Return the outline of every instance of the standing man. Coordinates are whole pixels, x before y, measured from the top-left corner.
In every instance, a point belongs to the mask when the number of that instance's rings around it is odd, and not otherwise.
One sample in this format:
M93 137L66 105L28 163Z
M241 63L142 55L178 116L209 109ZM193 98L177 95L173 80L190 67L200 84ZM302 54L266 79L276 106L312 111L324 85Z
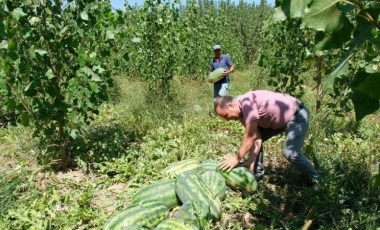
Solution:
M212 72L217 69L223 67L225 70L223 74L224 78L223 78L217 82L214 83L214 101L220 96L227 96L230 83L229 74L235 71L235 67L229 56L225 55L222 54L222 47L219 45L215 45L214 47L213 45L214 58L211 60L210 65L210 71Z
M302 173L312 185L312 189L317 190L318 186L315 182L319 180L320 176L308 159L302 154L301 149L303 147L305 136L309 127L309 111L298 99L286 94L265 90L260 90L256 91L251 91L235 98L227 96L219 97L215 103L215 111L217 115L229 120L240 120L245 128L245 135L238 151L220 164L221 169L229 171L236 167L248 152L250 153L247 159L243 164L260 179L264 174L263 155L264 155L262 143L275 135L285 132L286 136L284 151L285 158Z

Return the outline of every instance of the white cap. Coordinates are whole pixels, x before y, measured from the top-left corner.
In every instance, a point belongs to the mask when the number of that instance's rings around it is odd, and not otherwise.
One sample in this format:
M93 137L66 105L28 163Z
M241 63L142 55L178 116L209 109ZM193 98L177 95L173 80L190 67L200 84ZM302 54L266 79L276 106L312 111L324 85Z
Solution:
M223 48L219 45L214 45L213 47L213 51L218 49L222 49Z

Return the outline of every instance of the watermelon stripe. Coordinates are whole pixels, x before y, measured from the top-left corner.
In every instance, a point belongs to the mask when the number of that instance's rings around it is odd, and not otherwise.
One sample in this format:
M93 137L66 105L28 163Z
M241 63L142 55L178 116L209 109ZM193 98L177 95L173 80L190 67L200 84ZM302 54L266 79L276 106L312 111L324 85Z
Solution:
M155 229L158 230L195 230L198 229L194 227L194 226L186 224L184 222L174 219L167 219L159 224Z
M227 186L224 178L219 172L213 171L205 171L201 176L204 182L210 187L212 192L213 192L213 196L219 198L221 201L224 200L226 193Z
M211 190L196 173L186 173L182 174L177 178L176 189L177 194L183 203L190 202L198 201L209 206L211 216L215 219L219 219L221 214L221 205L219 200L214 198L213 194Z
M234 189L238 189L243 190L249 193L253 193L257 188L257 183L253 174L247 169L243 167L239 167L235 168L229 173L225 171L222 171L222 174L225 179L228 186Z
M125 227L129 225L137 225L152 228L159 224L162 220L166 219L169 213L169 209L165 205L160 202L150 202L148 203L143 203L139 205L133 205L124 210L113 217L108 221L104 227L105 230L118 229Z
M163 171L165 174L171 177L173 177L177 176L183 172L192 170L196 168L200 165L199 161L192 159L187 159L189 160L185 160L174 163L165 168Z
M152 201L156 200L161 202L168 206L169 209L173 208L179 205L179 202L176 195L175 190L175 179L163 179L165 180L158 181L147 186L138 191L134 197L132 203L138 203L144 201Z

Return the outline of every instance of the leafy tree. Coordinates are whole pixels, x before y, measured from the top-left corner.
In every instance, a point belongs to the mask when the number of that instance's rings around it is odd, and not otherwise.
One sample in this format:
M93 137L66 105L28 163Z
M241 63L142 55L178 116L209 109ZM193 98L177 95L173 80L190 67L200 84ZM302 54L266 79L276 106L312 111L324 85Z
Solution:
M378 66L380 42L379 37L380 23L379 18L380 10L380 6L377 1L370 0L366 1L351 0L347 1L339 0L309 0L305 1L287 0L277 1L274 16L275 20L285 20L291 18L299 18L303 21L300 28L311 28L317 31L315 38L314 50L330 50L336 48L347 50L341 59L325 81L326 86L330 87L334 85L338 78L350 78L351 99L354 105L356 116L356 120L360 120L367 115L374 112L379 109L380 89L380 74ZM359 55L362 60L359 62L350 63L355 55Z
M0 83L1 91L8 109L17 112L20 122L25 125L32 124L34 128L34 137L39 137L43 145L47 146L48 151L59 153L62 167L66 167L70 159L70 141L80 135L80 124L89 123L93 114L98 112L99 105L107 99L107 88L113 84L107 64L107 57L111 54L113 42L115 38L115 19L108 1L75 0L71 1L0 1L0 7L3 9L0 14L3 19L0 23Z

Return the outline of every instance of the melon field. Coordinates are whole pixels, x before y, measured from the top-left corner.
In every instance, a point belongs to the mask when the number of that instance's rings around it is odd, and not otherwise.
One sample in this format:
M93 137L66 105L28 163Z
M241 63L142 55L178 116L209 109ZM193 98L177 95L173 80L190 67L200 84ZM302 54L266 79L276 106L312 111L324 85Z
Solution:
M380 88L380 7L377 1L278 1L273 5L267 2L194 1L183 3L147 0L143 5L115 9L109 0L42 1L0 1L0 142L0 229L120 229L119 222L138 218L145 228L135 223L125 223L125 229L260 229L380 229L380 114L379 110ZM323 177L318 191L313 191L284 157L283 147L285 136L279 135L264 143L265 176L257 183L239 182L238 175L230 180L212 166L239 150L245 129L238 121L226 121L215 115L213 104L213 84L209 82L210 69L209 64L213 56L212 47L219 43L238 68L230 77L229 95L236 96L251 90L265 89L285 92L298 98L310 109L311 121L303 151ZM178 216L186 216L186 210L193 210L198 222L180 222ZM198 171L200 163L209 162L207 171ZM181 161L186 161L179 168L174 165Z

